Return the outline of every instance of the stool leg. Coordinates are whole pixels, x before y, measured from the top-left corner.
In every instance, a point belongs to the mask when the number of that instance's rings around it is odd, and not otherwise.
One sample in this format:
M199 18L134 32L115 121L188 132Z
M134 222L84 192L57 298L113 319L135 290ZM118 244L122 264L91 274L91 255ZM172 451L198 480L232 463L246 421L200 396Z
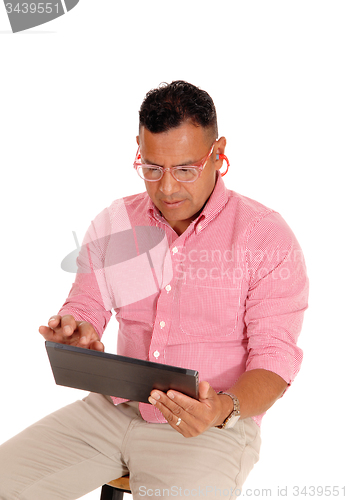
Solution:
M102 486L100 500L123 500L124 491L120 489L115 488L106 484Z

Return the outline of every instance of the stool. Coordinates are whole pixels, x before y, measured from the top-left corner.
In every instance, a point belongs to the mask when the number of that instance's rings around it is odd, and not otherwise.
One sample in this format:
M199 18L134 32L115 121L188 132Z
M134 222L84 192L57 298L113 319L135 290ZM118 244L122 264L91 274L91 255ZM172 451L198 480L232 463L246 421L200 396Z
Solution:
M102 486L100 500L123 500L123 496L124 492L131 493L129 482L129 476L125 476L111 481L109 483Z

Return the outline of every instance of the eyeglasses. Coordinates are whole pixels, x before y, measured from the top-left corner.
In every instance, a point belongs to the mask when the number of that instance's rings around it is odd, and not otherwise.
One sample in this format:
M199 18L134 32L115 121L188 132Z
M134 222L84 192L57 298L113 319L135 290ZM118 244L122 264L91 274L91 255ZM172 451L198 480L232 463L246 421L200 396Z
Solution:
M158 182L163 176L165 171L169 171L175 180L179 182L186 182L188 183L195 182L200 176L207 163L207 162L213 151L215 142L210 149L209 153L202 159L198 161L198 165L190 165L176 166L168 168L164 168L159 166L142 163L140 148L138 148L135 160L133 165L140 177L147 182Z

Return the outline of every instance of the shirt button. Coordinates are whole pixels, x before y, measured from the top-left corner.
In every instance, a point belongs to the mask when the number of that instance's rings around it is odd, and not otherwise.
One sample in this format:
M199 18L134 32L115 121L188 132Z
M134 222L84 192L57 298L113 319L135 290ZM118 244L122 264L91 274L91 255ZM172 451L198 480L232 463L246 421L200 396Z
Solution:
M172 253L175 254L178 252L178 248L176 247L175 246L172 250Z
M163 328L165 327L165 322L163 321L160 322L160 327Z
M168 293L171 289L171 285L167 285L165 288L165 289Z
M201 232L202 227L201 223L200 225L199 223L197 227L199 232L200 230Z
M154 357L157 358L160 356L160 353L156 350L153 354Z

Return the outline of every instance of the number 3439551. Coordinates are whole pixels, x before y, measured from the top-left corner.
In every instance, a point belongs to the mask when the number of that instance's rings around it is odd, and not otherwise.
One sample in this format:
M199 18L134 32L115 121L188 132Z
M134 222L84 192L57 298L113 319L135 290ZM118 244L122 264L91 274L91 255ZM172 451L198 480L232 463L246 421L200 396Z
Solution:
M34 3L16 3L18 4L8 2L5 5L8 14L15 13L24 13L22 14L31 13L35 13L40 14L47 13L45 14L55 13L59 13L59 4L49 3L44 2Z
M346 496L345 487L333 486L305 486L301 487L297 486L294 486L292 492L292 496Z

